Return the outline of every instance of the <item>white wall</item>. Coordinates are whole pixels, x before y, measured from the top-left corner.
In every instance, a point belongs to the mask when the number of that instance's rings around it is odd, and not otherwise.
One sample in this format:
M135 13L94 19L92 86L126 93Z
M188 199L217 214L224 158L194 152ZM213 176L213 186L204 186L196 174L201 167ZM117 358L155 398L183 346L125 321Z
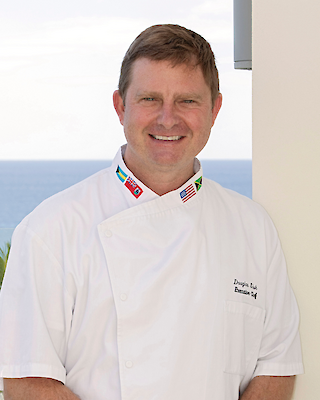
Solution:
M320 400L320 394L320 2L316 0L269 0L267 1L253 1L253 198L264 206L271 216L279 232L288 265L289 276L299 304L301 316L301 332L305 370L305 375L298 377L294 400Z

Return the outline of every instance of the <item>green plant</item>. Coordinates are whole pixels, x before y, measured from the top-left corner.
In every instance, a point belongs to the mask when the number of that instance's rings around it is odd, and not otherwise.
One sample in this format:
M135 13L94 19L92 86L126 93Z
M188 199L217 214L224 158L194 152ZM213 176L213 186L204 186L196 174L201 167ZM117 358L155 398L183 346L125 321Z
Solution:
M0 248L0 288L1 290L2 283L6 268L10 250L11 246L11 244L10 242L6 242L4 246L4 248Z
M7 264L11 244L10 242L6 242L4 248L0 248L0 290L1 288L3 279ZM2 390L1 392L0 390L0 400L2 400L4 399Z

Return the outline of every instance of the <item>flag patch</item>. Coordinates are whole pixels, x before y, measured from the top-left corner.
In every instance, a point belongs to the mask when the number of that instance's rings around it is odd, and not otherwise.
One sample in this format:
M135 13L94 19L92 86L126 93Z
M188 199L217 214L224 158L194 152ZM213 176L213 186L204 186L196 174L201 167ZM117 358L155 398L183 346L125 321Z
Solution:
M184 204L187 201L196 194L196 192L193 186L193 184L190 184L189 186L184 189L184 190L180 192L180 196Z
M118 165L116 172L117 175L120 180L120 181L125 182L125 181L127 177L127 176Z
M196 187L197 192L201 189L202 185L202 176L199 178L194 182Z
M121 182L125 183L124 184L129 190L133 195L136 199L137 198L143 193L142 187L141 189L134 180L122 171L122 170L118 165L116 172L117 175Z
M125 182L125 185L136 198L137 198L141 195L143 191L142 190L131 177L128 177Z

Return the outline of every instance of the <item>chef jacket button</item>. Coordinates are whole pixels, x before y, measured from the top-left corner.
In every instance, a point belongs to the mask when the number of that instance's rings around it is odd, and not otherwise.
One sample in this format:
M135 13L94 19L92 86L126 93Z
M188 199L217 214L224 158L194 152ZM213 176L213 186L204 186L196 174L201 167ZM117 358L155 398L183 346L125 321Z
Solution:
M124 293L123 292L120 296L120 298L122 301L126 301L127 299L127 295Z
M129 360L128 362L127 360L125 364L127 368L131 368L133 365L132 361Z
M109 238L112 236L112 232L109 230L107 230L104 232L106 237Z

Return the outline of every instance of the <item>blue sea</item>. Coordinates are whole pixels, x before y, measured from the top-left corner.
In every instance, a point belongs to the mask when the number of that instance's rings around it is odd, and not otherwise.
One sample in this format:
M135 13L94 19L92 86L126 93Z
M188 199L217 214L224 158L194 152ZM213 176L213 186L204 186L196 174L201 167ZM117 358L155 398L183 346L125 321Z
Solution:
M90 161L0 161L0 248L6 240L10 240L13 231L20 221L38 205L42 201L52 195L78 182L100 170L111 165L111 160L94 160ZM204 172L204 176L217 182L225 187L236 191L250 198L252 197L252 165L251 160L201 160Z

